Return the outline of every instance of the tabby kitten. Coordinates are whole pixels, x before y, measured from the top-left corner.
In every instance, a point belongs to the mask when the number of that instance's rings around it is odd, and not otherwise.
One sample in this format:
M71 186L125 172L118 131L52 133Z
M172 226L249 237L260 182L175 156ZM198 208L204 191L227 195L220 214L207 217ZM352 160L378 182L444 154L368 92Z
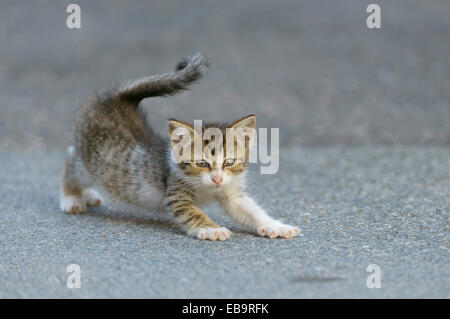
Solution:
M226 152L219 150L214 157L206 156L199 161L175 163L170 154L176 142L173 138L166 140L155 133L146 121L146 115L139 107L140 100L150 97L172 95L186 89L203 76L208 66L206 58L201 53L196 53L177 64L175 72L144 78L129 82L115 90L100 93L82 105L76 116L74 140L74 146L69 147L62 183L61 196L61 209L66 213L78 214L86 211L87 206L97 206L101 204L102 198L98 192L107 196L114 202L154 212L158 217L172 219L189 234L203 240L224 240L229 238L231 234L229 230L214 223L197 205L216 200L232 220L261 236L289 238L299 235L299 229L276 220L267 215L245 192L245 176L248 157L242 162L232 158L225 158ZM232 123L226 124L209 123L203 125L202 131L212 126L224 131L228 128L254 128L256 116L250 115ZM169 136L177 129L181 128L193 135L194 127L189 124L175 120L168 120ZM202 141L203 148L209 141ZM248 152L251 143L247 143L246 147Z

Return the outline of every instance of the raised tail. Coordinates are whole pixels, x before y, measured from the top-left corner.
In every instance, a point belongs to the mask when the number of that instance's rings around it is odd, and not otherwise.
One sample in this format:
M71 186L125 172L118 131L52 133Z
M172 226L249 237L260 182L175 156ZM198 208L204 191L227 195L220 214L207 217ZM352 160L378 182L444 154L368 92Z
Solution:
M120 87L116 93L119 98L131 101L138 103L142 100L149 97L172 95L178 92L188 89L190 85L199 80L205 73L209 65L206 57L202 54L197 52L181 61L176 65L175 72L152 76L136 80L130 81Z

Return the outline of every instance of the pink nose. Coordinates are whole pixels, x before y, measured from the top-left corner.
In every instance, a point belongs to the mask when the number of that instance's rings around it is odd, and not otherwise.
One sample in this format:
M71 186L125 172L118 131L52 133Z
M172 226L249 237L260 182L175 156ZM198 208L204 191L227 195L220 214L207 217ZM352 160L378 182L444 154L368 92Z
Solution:
M215 175L216 176L212 177L212 181L218 186L223 180L223 176Z

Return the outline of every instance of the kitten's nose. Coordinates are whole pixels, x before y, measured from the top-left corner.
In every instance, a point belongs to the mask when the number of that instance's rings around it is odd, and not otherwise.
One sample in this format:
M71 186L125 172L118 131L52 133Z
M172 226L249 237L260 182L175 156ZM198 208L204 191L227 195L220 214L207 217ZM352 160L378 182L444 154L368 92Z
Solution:
M215 174L212 178L212 180L218 187L220 184L223 180L223 176L221 175L216 174L216 176Z

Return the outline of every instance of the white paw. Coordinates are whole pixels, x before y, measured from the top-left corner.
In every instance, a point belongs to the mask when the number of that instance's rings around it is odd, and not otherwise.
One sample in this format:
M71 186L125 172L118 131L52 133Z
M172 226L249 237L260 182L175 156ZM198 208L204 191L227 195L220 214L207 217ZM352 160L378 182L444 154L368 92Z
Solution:
M231 231L226 228L222 227L218 228L202 228L195 231L195 236L200 239L203 240L213 240L213 241L217 240L222 241L230 238L231 234Z
M91 188L92 189L88 189L83 192L83 199L86 203L87 205L92 206L100 206L102 202L102 198L99 193L95 190Z
M281 222L274 222L272 223L258 227L257 232L258 235L263 237L274 238L280 237L281 238L286 238L286 239L295 237L299 235L301 230L297 227L280 223Z
M60 205L61 210L67 213L74 214L80 214L86 212L86 205L82 199L78 197L71 196L67 197L62 196L61 198Z

